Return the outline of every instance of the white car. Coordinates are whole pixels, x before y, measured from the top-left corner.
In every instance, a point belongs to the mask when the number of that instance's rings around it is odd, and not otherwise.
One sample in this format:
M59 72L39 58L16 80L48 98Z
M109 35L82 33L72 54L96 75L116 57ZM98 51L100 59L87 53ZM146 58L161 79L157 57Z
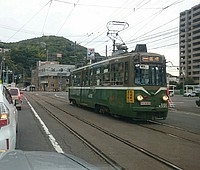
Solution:
M4 85L0 84L0 150L11 150L15 149L16 143L16 136L18 117L18 112L15 106L14 106L12 98L8 90Z
M188 97L195 97L196 95L196 93L194 92L188 92L183 94L185 95L183 96Z

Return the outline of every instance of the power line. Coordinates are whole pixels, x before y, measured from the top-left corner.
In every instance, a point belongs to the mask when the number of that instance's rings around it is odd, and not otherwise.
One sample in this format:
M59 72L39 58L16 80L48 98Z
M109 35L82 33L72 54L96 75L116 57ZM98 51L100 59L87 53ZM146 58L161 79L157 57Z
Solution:
M23 23L22 27L19 28L21 29L19 29L10 37L9 38L7 41L8 41L12 38L26 26L30 21L44 9L52 0L49 1L36 13L24 24Z
M104 34L106 35L107 30L105 28L106 28L104 24L104 26L100 25L98 26L97 24L97 26L90 31L90 32L94 33L97 32L101 34L99 34L94 38L87 43L83 45L85 45L85 46L90 43L94 41L97 37L98 38ZM106 18L107 22L108 22L111 17L114 16L116 17L116 13L115 15L116 12L119 16L119 12L118 11L120 10L116 10L111 14L113 15L111 15ZM126 7L126 5L129 1L130 0L126 0L120 7L120 9L122 9ZM83 42L88 39L88 37L84 40L81 41ZM132 0L131 2L133 2ZM104 28L102 28L103 26ZM94 30L96 31L93 31Z
M49 6L46 17L45 18L44 24L42 29L42 33L44 36L44 29L47 19L49 12L52 2L52 0L49 1L51 1L49 5Z
M33 30L22 29L19 31L18 30L17 28L12 27L4 25L1 25L0 23L0 28L2 28L8 30L15 31L16 32L17 31L23 33L26 33L27 34L40 36L41 34L41 32L31 31ZM80 37L84 37L87 35L76 34L78 35L73 35L63 34L59 34L66 37L76 37L76 38ZM45 33L48 35L53 35L53 33L47 32Z
M155 39L161 37L168 36L166 35L171 36L170 34L177 33L174 35L179 35L177 34L178 30L177 28L176 30L168 31L169 32L165 31L159 33L150 35L146 37L139 39L137 39L130 41L127 43L125 44L130 44L139 42L144 41ZM161 40L164 38L160 38Z
M164 35L169 33L178 31L178 27L177 26L166 30L163 30L159 32L145 36L141 36L138 38L133 39L133 40L134 41L140 39L141 38L142 39L151 38L151 37ZM132 40L129 40L131 41L127 41L130 42L132 41Z
M147 25L157 16L162 12L167 9L171 7L172 6L173 6L182 2L184 0L178 0L174 2L169 5L167 5L164 7L158 12L152 15L151 17L154 17L148 21L149 22L144 25ZM141 35L134 39L128 41L129 43L133 41L135 41L135 39L138 39L144 36L149 34L150 33L151 33L156 30L159 29L164 26L178 19L180 17L176 17L176 18L166 23L151 30L147 32L142 35ZM130 37L132 37L139 33L139 32L146 27L143 26L139 29L138 30L135 34ZM131 27L128 27L130 28L124 31L124 32L129 30L136 26L136 25L140 24L146 20L142 20L141 22ZM150 17L146 18L149 19L149 18Z
M104 34L106 35L107 30L104 30L103 32L91 40L89 43L92 43L96 38L98 38ZM128 0L124 3L123 4L121 7L121 8L125 8L123 7L128 4L128 6L131 6L129 5L133 3L133 2L132 0L129 4L128 2L130 2ZM115 16L114 14L117 13L117 15L122 16L120 13L119 14L119 10L115 11L111 16L109 16L110 19L112 15L114 15L116 19L116 14ZM137 8L139 4L140 5L146 0L140 0L142 1L137 3L140 3L136 5L136 9ZM143 6L149 2L151 1L146 2L146 3L141 6ZM120 20L122 20L122 17L121 18ZM87 45L88 43L84 44ZM129 13L128 11L127 14ZM133 9L132 7L131 9Z
M150 48L150 50L155 49L163 48L171 46L178 45L178 43L170 43L172 44L168 44L160 46L159 46L152 48Z
M58 31L56 35L58 35L61 30L67 21L69 17L70 17L72 13L79 1L80 0L78 0L76 4L74 2L74 5L70 12L66 18L64 22Z
M134 9L130 7L126 7L116 6L111 5L113 6L103 5L101 5L87 4L80 3L76 5L80 6L84 6L88 8L89 7L94 7L103 8L118 9L124 9L125 10L129 9L134 10L139 8L134 8ZM53 0L55 1L68 4L73 5L74 3L61 0ZM151 9L149 10L156 9L162 9L160 8L144 8L147 9Z
M168 8L181 2L183 1L175 1L175 2L162 8L161 9L161 10L153 15L155 17L157 17L154 15L159 15L160 13L166 9L168 9ZM149 2L151 1L149 1L145 2L144 0L142 1L140 1L138 5L138 6L142 4L142 6L140 7L142 7ZM100 36L104 33L101 34L96 37L90 41L90 43L93 42L96 38L100 38L98 37ZM143 36L149 33L150 32L152 32L152 30L148 32L143 35L142 36ZM152 22L152 21L154 18L153 18L149 21L147 21L149 22L147 23ZM157 28L153 30L153 31L161 27L161 26ZM141 36L137 37L140 38ZM142 23L144 21L143 19ZM125 30L128 31L128 30L129 29ZM125 32L124 30L123 34ZM149 20L149 17L148 18ZM141 29L140 30L141 32Z

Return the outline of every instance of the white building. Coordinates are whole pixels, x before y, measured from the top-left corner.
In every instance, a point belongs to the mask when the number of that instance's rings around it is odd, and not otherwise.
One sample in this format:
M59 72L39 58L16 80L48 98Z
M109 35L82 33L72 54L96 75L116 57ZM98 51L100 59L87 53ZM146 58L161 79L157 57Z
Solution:
M36 90L45 91L60 91L67 90L67 89L69 85L69 78L71 70L75 69L75 65L62 65L55 61L47 61L43 62L39 61L37 64L37 68L32 73L32 85L33 83L36 87Z

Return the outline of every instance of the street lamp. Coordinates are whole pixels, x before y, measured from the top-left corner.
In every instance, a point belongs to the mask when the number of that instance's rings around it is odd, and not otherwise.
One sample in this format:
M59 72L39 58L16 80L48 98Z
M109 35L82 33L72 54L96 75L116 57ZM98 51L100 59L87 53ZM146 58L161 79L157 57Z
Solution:
M2 77L3 71L3 65L5 62L5 56L2 57L2 58L0 72L0 80L3 80L3 75Z

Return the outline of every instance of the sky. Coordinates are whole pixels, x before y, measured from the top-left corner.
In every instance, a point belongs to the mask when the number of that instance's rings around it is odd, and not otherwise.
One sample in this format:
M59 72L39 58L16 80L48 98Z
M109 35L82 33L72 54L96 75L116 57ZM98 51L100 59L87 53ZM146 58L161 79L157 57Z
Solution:
M87 48L94 48L96 52L102 55L106 55L106 46L107 48L107 55L111 55L112 49L113 39L116 38L116 43L126 43L129 52L135 49L136 44L147 44L147 48L149 52L153 52L165 55L169 66L179 66L179 18L180 12L191 9L194 6L199 4L200 0L126 0L122 1L116 0L0 0L0 41L5 42L16 42L37 37L52 35L64 37L74 42ZM166 71L177 77L178 73L177 67L168 67Z

